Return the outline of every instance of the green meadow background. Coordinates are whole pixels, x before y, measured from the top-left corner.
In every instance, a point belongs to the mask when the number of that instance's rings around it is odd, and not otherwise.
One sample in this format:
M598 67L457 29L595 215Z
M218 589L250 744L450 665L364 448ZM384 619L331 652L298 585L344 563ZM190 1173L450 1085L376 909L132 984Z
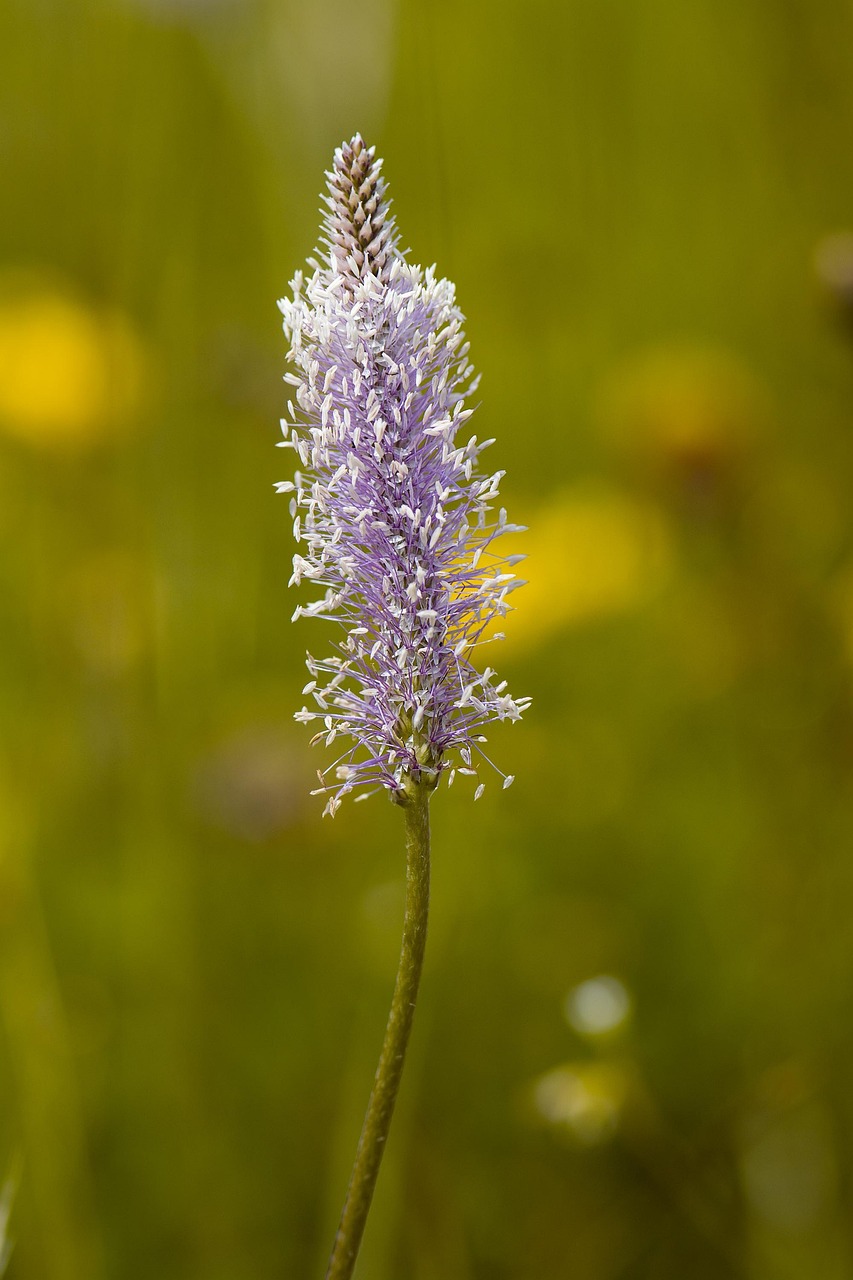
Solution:
M503 794L496 775L475 807L464 779L435 796L433 914L423 992L400 1102L357 1275L370 1280L853 1280L853 10L847 0L460 0L2 0L0 7L0 1184L0 1236L14 1242L6 1280L309 1280L323 1273L378 1052L400 942L403 861L400 817L381 795L328 821L309 791L324 754L292 720L320 625L290 623L291 518L272 487L293 465L276 449L286 353L275 302L315 244L322 176L338 143L359 129L383 156L404 244L456 282L483 388L474 429L491 437L511 518L527 524L528 579L492 663L535 704L524 722L492 736L490 750L518 782Z

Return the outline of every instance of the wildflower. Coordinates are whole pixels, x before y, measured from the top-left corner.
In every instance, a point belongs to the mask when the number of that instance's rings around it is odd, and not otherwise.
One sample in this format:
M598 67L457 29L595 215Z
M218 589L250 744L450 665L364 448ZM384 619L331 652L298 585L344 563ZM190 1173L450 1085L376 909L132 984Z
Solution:
M491 516L503 473L482 475L478 458L491 441L459 443L459 433L472 412L464 403L475 384L452 284L406 262L387 200L379 162L358 135L336 152L328 182L320 264L311 260L311 278L294 277L292 299L280 303L297 373L287 376L297 390L283 422L284 444L295 450L302 470L278 488L290 493L295 539L305 548L294 556L292 583L312 582L322 593L293 614L324 618L343 625L345 635L328 658L307 660L312 678L304 689L317 708L303 707L296 719L323 722L318 738L331 745L339 735L352 743L320 779L330 814L355 787L385 787L404 810L406 835L406 903L401 954L389 1018L326 1280L351 1280L399 1088L422 970L428 919L430 868L429 798L456 753L459 773L478 776L472 753L486 740L480 731L490 720L518 719L530 700L510 698L490 667L478 672L470 658L493 620L506 614L519 556L501 558L492 546L500 534L513 530L503 510ZM336 767L336 782L324 779Z
M473 411L464 404L476 386L452 284L406 261L375 154L358 135L336 151L328 182L321 248L307 280L300 271L292 281L293 297L279 302L296 372L286 377L296 390L283 423L284 445L295 450L301 469L277 489L289 493L297 543L291 583L311 582L323 592L293 615L333 620L346 630L330 657L306 659L311 678L304 691L315 704L298 712L296 719L323 725L315 740L347 739L353 744L321 777L320 791L330 793L326 811L334 814L343 795L363 786L385 787L402 803L412 785L435 786L444 771L476 775L483 726L495 720L518 720L530 700L511 698L491 667L476 669L471 658L489 624L509 611L508 596L520 583L513 569L523 556L501 557L492 544L503 532L516 531L503 509L492 516L503 473L482 474L479 455L493 442L459 437Z
M7 275L0 277L0 432L34 447L63 452L79 450L118 437L133 423L142 402L147 355L128 318L119 312L100 311L44 281Z
M563 628L581 626L641 606L661 588L671 574L674 557L673 539L665 513L657 504L633 497L615 488L576 487L538 510L535 530L527 544L531 565L535 566L526 595L527 608L519 617L512 638L513 653L550 639Z

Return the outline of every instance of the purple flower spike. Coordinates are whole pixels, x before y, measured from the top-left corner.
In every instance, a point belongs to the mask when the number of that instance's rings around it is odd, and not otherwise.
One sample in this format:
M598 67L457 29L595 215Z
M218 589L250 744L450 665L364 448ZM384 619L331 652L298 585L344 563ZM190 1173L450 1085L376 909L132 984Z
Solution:
M347 632L330 657L306 660L312 678L304 691L316 704L297 713L297 720L323 724L315 740L350 739L353 745L320 776L329 814L335 812L343 795L363 786L385 787L403 803L412 784L436 785L442 772L477 774L472 758L486 722L520 718L530 699L511 699L489 666L478 672L470 658L492 620L509 612L508 594L521 583L512 568L522 557L502 558L492 547L499 534L522 528L508 524L505 511L491 515L503 473L481 474L479 456L492 441L457 440L472 412L463 401L476 387L452 284L406 261L386 197L380 162L358 135L336 151L328 182L321 247L308 279L298 272L292 283L293 297L279 302L296 372L285 377L297 390L282 424L285 446L295 450L302 469L278 491L290 492L295 538L305 550L295 555L291 585L310 580L324 592L293 614L337 621Z

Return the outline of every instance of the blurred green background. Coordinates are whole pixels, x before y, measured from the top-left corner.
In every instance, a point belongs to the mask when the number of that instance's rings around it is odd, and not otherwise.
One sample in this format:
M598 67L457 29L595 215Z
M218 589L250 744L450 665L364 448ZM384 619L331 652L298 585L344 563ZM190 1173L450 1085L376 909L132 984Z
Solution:
M308 791L322 755L291 720L321 628L290 625L291 519L272 487L292 465L276 451L286 355L275 302L316 241L318 197L334 146L359 128L383 155L404 243L456 281L483 386L476 431L492 437L511 518L527 523L528 578L497 661L515 693L535 696L530 716L491 744L517 786L473 805L461 784L435 797L432 935L411 1057L358 1273L366 1280L839 1280L853 1276L853 325L853 169L853 10L847 0L529 0L523 5L421 0L1 0L0 44L0 1178L16 1183L8 1280L255 1280L323 1274L384 1024L399 944L403 864L399 815L380 797L325 821Z

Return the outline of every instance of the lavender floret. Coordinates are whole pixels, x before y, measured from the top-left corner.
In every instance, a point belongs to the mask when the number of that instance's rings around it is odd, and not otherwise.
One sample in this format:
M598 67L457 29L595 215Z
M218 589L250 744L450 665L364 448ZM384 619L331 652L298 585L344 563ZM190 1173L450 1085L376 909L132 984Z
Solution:
M282 424L284 446L294 449L302 469L277 489L290 494L295 537L303 549L294 556L291 585L309 580L323 592L292 615L327 619L343 625L346 635L325 659L306 658L311 680L302 691L316 704L297 713L296 720L323 724L315 740L350 739L353 745L320 776L329 814L356 788L384 787L403 801L411 784L436 785L442 772L478 775L472 752L481 754L482 728L492 720L518 720L530 699L512 699L489 666L478 672L470 658L492 622L509 611L508 596L521 583L513 571L521 556L502 558L492 545L502 533L520 529L492 510L504 472L482 475L479 456L492 441L456 440L472 412L464 403L476 386L452 283L406 261L389 207L379 161L358 135L336 151L328 182L321 244L307 280L300 271L292 282L293 298L279 301L295 373L285 377L297 390Z

